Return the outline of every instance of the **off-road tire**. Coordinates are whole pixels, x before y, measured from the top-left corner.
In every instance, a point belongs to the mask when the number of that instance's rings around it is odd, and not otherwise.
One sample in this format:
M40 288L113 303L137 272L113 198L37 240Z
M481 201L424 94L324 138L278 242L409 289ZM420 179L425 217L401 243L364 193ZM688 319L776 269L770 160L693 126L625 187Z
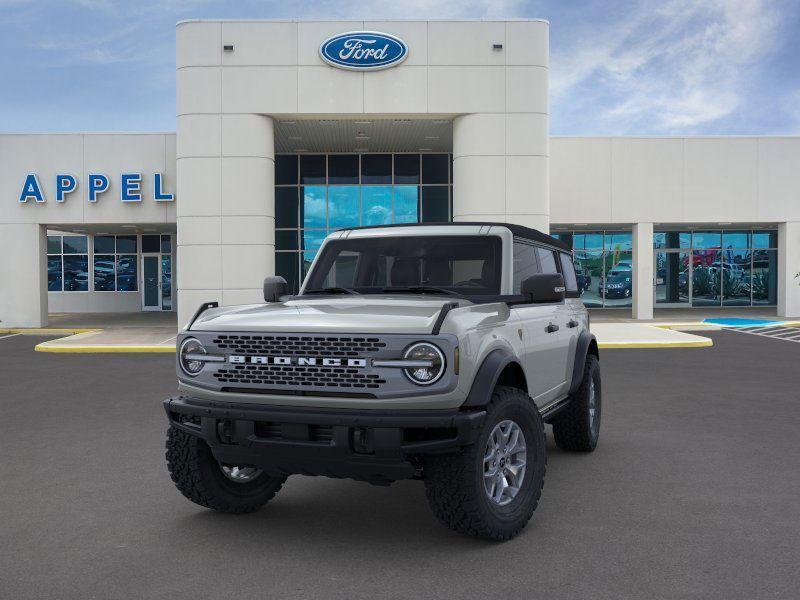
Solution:
M533 400L523 390L498 386L494 391L481 432L475 444L466 447L457 453L428 457L424 465L423 472L427 499L434 514L443 524L455 531L479 537L500 541L511 539L523 529L536 509L541 494L546 467L546 437L542 420ZM483 455L489 435L496 424L506 419L513 419L523 431L526 443L526 470L520 491L509 504L502 506L493 503L486 493L483 481Z
M174 427L169 427L166 445L166 456L169 473L178 490L187 498L196 504L225 513L241 514L256 511L276 495L285 481L285 477L270 477L264 472L250 482L234 482L226 477L207 444L201 439Z
M583 376L580 387L571 395L569 405L552 420L555 444L562 450L573 452L592 452L598 444L600 421L602 412L600 367L596 356L589 354L586 359ZM594 420L590 419L589 403L591 382L594 382L594 390L596 407Z

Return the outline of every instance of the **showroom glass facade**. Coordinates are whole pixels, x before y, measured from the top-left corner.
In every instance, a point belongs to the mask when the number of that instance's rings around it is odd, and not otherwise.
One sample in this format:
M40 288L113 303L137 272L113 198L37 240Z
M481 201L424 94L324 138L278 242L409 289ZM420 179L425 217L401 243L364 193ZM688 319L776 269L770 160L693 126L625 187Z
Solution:
M632 303L632 275L633 261L631 232L619 231L556 231L551 234L572 247L578 285L584 303L588 308L611 307L630 307Z
M326 235L335 230L350 227L402 223L451 221L452 215L452 162L450 153L382 153L373 154L278 154L275 160L275 224L276 274L285 277L291 292L297 291L304 275Z
M703 307L732 306L771 306L777 304L777 230L707 230L703 231L655 231L654 237L655 306L698 306Z

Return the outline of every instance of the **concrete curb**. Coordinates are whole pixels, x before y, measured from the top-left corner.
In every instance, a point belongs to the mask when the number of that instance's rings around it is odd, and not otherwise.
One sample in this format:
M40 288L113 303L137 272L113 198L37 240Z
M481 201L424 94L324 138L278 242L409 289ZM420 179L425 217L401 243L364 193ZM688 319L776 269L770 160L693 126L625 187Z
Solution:
M677 348L696 348L713 346L713 340L705 338L704 339L695 341L684 341L680 342L660 341L624 342L599 342L598 347L604 349L633 349L638 348L642 349Z
M175 353L176 349L174 346L154 346L142 345L138 346L104 345L51 345L48 341L35 346L34 350L39 352L60 353Z

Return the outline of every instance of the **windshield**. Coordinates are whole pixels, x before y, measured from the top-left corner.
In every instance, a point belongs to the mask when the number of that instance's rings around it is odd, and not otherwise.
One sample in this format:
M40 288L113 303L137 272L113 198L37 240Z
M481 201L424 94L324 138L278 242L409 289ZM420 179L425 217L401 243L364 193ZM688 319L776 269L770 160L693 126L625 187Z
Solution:
M459 236L445 235L436 237L427 236L379 237L332 241L326 244L309 276L305 290L305 294L318 292L371 294L390 293L408 293L455 294L468 296L499 295L502 266L502 242L498 236Z

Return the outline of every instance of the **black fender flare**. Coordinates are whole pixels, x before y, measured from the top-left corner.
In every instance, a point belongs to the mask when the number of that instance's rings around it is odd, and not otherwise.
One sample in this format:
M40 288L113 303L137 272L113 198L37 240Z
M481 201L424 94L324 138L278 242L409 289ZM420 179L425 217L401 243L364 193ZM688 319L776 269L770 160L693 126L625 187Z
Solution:
M470 391L462 407L484 407L490 402L493 391L502 372L509 363L519 363L517 357L509 350L505 348L496 348L488 354L477 371L472 383Z
M580 334L577 341L574 360L571 383L569 391L570 394L574 393L580 386L583 376L584 370L584 366L587 356L590 352L599 358L598 348L595 336L584 329Z

